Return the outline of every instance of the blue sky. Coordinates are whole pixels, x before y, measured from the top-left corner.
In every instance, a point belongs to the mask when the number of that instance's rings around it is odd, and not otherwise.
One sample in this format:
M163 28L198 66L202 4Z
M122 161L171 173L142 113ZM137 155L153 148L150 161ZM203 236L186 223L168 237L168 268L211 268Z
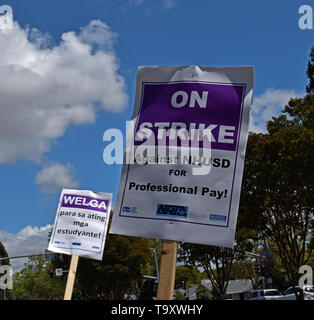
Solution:
M304 94L306 82L305 72L310 50L313 43L314 30L299 30L298 23L300 6L306 4L314 6L314 1L294 0L287 1L175 0L53 0L0 1L0 5L11 5L16 29L9 35L2 35L0 46L0 107L1 114L0 129L0 191L1 206L0 241L4 242L10 254L38 251L46 245L44 239L54 219L61 187L76 187L80 189L117 193L121 169L120 165L107 166L101 157L106 143L102 141L104 131L110 128L124 129L126 120L130 119L133 106L136 72L138 65L181 65L232 66L254 65L255 83L252 131L265 131L265 121L278 114L289 98ZM77 43L91 45L100 57L78 53ZM96 89L81 88L78 78L95 83ZM29 70L45 75L43 83L25 71ZM29 116L38 110L42 113L35 119ZM14 66L14 73L7 70L8 65ZM77 87L72 88L70 81L78 82ZM25 247L20 245L22 239Z

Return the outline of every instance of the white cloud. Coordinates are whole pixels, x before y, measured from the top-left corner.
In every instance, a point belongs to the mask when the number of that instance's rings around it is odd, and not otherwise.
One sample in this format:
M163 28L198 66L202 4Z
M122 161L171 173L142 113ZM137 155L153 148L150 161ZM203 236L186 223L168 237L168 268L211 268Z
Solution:
M0 29L0 41L1 45L0 58L0 163L12 162L18 159L25 159L40 162L43 154L49 150L53 141L61 137L70 125L80 125L95 122L96 112L95 102L104 110L116 112L121 111L127 102L124 79L118 74L118 63L112 47L117 36L106 23L94 19L77 34L73 32L67 32L62 35L60 44L53 46L53 42L50 36L42 33L36 29L22 29L15 21L12 29Z
M265 133L266 131L266 122L279 115L283 109L287 104L291 98L299 97L305 95L302 93L298 93L293 90L286 90L276 89L270 88L260 95L255 97L253 102L251 116L250 127L250 131L258 133L262 132Z
M86 26L82 28L81 27L81 31L79 35L79 40L84 43L90 44L91 45L95 45L95 44L103 49L110 50L112 50L113 46L114 43L117 37L116 33L112 32L111 28L105 23L99 20L93 20Z
M9 256L16 256L36 254L40 254L44 253L48 246L48 234L52 229L53 226L48 224L47 226L37 227L27 226L20 231L16 234L6 232L0 230L0 240L4 245ZM14 273L15 272L23 268L24 264L27 260L27 258L17 258L10 261Z
M71 188L75 189L78 188L79 184L73 177L73 168L70 164L64 165L57 163L53 163L46 166L44 166L41 171L37 174L35 178L35 182L40 188L42 192L47 193L56 193L62 190L62 188Z

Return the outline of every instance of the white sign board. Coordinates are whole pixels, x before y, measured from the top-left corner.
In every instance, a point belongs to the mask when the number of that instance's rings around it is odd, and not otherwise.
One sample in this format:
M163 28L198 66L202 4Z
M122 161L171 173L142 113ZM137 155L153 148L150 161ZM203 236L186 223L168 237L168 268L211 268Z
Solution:
M57 212L48 250L59 253L63 253L71 255L73 254L84 257L98 260L102 260L102 256L105 242L110 213L112 202L112 194L83 190L63 189L61 194Z
M186 66L184 67L140 67L138 71L135 103L133 117L128 133L128 139L116 205L110 232L121 234L229 247L233 247L239 203L243 169L253 91L253 67L235 67L225 68Z
M63 276L63 269L62 268L58 268L54 270L56 271L55 272L56 276Z

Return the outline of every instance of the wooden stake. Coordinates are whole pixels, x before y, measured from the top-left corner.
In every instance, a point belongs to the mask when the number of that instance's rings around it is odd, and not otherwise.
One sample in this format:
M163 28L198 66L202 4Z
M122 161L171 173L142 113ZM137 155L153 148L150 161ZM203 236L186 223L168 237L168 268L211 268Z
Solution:
M176 262L177 250L177 241L162 240L162 253L161 260L159 277L157 295L157 300L173 300L173 295L175 279Z
M79 256L77 255L73 255L72 254L71 259L70 267L67 280L66 288L64 296L64 300L71 300L74 284L76 273L78 262Z

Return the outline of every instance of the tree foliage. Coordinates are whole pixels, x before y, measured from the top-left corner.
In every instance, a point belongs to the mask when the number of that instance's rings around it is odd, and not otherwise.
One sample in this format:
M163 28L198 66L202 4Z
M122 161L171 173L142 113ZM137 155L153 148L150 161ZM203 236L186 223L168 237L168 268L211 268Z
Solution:
M14 299L19 300L58 300L63 299L64 292L65 288L65 281L57 277L51 279L49 275L49 271L51 267L47 262L44 257L31 257L25 265L23 269L15 274L14 275L14 280L13 290L12 294Z
M143 271L144 267L151 257L151 252L148 245L148 239L109 234L107 238L102 261L97 261L81 258L79 262L77 274L77 286L78 290L77 295L73 298L82 299L123 299L124 295L129 292L132 287L134 289L132 293L139 294L137 281L141 282L143 279Z
M211 300L211 294L209 290L205 287L204 286L200 286L196 291L196 296L197 300Z
M286 270L287 275L291 284L296 285L299 277L298 270L300 266L308 263L313 249L313 242L310 238L310 233L313 228L314 198L314 97L311 93L302 98L291 99L280 116L274 118L267 123L268 134L251 134L248 141L241 199L241 207L242 213L251 224L251 227L258 231L262 237L267 237L275 243L278 249L278 253Z
M175 288L186 288L201 284L201 280L202 276L201 272L196 268L191 266L181 265L180 265L176 267L175 282Z
M203 269L211 283L217 299L222 299L225 297L232 265L234 261L241 260L244 254L244 242L239 241L235 246L234 249L214 246L201 245L186 243L182 243L179 248L179 254L180 252L179 260L183 261L187 264L199 268Z

